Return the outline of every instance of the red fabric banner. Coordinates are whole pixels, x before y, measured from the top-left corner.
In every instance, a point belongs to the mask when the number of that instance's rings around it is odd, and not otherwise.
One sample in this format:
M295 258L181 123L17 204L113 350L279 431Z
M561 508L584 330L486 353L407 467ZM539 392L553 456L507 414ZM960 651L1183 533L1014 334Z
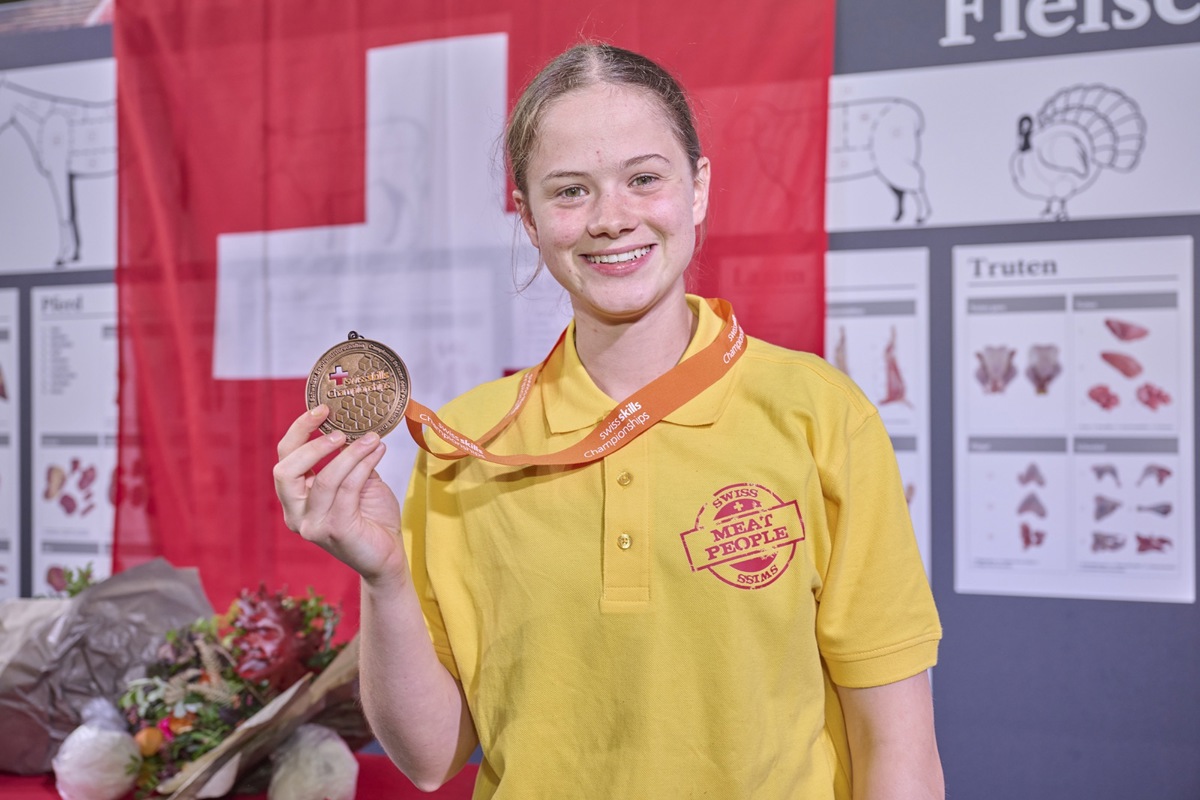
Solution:
M523 84L545 60L581 39L598 39L643 52L671 69L692 94L714 177L708 228L690 283L694 292L730 299L748 333L788 346L821 352L823 321L823 219L827 84L832 61L833 0L759 0L738 4L698 0L684 11L671 0L613 0L594 7L523 0L410 1L378 0L261 0L118 0L113 30L118 72L119 199L120 423L114 570L161 555L177 566L196 566L215 606L222 607L245 586L313 588L347 606L346 636L357 626L357 576L283 527L271 480L276 442L304 406L304 381L295 364L315 358L288 345L326 303L342 310L366 306L381 318L455 313L452 304L431 309L424 296L398 296L385 289L388 263L404 263L418 250L448 271L423 274L414 284L467 297L473 292L472 265L496 247L477 239L483 223L455 229L474 197L503 220L507 191L453 193L477 174L472 158L498 171L499 156L466 151L465 134L477 109L462 109L499 70L499 102L483 118L499 123ZM469 364L417 399L450 396L501 372L503 356L475 357L456 344L442 360ZM435 243L443 229L460 241L447 249ZM512 226L504 233L510 254L519 232ZM425 112L403 111L419 95ZM299 319L282 320L291 304ZM462 341L489 342L476 332Z

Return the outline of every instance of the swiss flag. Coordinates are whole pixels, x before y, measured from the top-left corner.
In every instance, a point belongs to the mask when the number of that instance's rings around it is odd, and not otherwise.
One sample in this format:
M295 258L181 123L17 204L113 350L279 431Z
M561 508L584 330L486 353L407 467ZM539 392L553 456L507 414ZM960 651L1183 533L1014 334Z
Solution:
M540 279L518 296L513 285L532 273L536 261L513 217L498 143L505 116L518 91L543 62L581 39L600 39L644 53L672 70L693 95L706 154L713 160L713 194L704 244L691 278L694 291L731 300L748 332L787 346L820 352L823 314L823 194L827 84L832 58L833 0L724 2L697 0L684 8L670 0L613 0L593 6L516 0L410 1L382 0L117 0L113 30L118 69L120 389L121 436L116 491L115 570L161 555L177 566L196 566L215 607L222 608L244 587L314 589L347 608L343 637L357 629L357 576L284 528L272 484L276 442L304 406L305 377L317 357L352 331L385 342L404 357L413 375L414 396L429 406L543 356L566 320L567 304L557 289ZM413 448L396 433L384 475L402 495Z

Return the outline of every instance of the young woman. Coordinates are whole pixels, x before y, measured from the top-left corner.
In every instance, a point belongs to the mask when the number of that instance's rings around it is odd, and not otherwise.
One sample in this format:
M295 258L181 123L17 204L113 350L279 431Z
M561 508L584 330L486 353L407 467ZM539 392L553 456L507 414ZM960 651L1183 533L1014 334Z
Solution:
M820 359L745 337L726 305L685 294L685 277L707 209L711 174L680 86L645 57L605 45L581 45L556 58L532 81L515 108L505 137L516 206L542 261L571 297L575 317L511 424L488 445L491 452L539 455L568 450L567 464L507 466L473 458L451 461L420 454L403 507L374 471L386 449L374 434L346 444L339 432L310 439L328 412L324 405L298 419L280 442L275 481L288 525L362 575L361 689L364 707L381 744L418 787L436 788L456 773L479 743L484 751L475 797L632 798L940 798L944 795L926 670L934 664L941 631L914 540L890 442L873 407L847 378ZM441 417L468 436L482 435L514 404L521 374L479 387L448 405ZM311 470L341 448L318 474Z

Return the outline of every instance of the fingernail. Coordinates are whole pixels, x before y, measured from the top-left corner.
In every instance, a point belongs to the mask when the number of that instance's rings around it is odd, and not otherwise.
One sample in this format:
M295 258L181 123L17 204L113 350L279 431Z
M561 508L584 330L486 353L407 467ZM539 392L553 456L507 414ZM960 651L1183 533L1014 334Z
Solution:
M309 411L310 415L314 416L314 417L322 415L324 413L326 408L323 404L319 404L313 408Z
M327 439L332 443L336 444L340 444L345 440L345 435L342 431L336 430L327 435Z
M380 440L378 434L374 432L368 432L361 437L359 441L366 447L372 447Z

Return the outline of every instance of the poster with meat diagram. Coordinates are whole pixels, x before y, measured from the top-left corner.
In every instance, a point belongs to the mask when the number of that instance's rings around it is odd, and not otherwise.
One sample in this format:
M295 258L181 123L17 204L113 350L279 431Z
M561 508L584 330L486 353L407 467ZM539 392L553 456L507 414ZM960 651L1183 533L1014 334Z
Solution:
M0 289L0 601L19 596L20 544L20 505L18 498L20 435L20 419L17 363L19 322L18 293L16 289Z
M955 585L958 592L992 594L1174 602L1195 602L1195 541L1193 383L1193 239L1177 237L968 246L953 248L955 441L956 457Z
M8 273L80 268L110 268L116 263L116 168L115 60L107 59L0 71L0 205L0 272Z
M928 307L929 254L926 248L828 252L826 259L826 358L853 378L877 407L894 445L918 545L928 574L931 563L929 412L928 385L929 320Z
M91 565L97 579L110 575L114 509L110 497L116 454L117 409L116 396L116 291L113 285L68 285L33 289L31 294L33 515L32 589L34 595L52 593L52 578L58 570Z
M1200 212L1200 149L1194 145L1200 126L1200 107L1167 76L1193 75L1200 60L1200 43L1115 51L834 76L830 85L826 210L828 231L848 231L923 226L946 226L1188 214Z

